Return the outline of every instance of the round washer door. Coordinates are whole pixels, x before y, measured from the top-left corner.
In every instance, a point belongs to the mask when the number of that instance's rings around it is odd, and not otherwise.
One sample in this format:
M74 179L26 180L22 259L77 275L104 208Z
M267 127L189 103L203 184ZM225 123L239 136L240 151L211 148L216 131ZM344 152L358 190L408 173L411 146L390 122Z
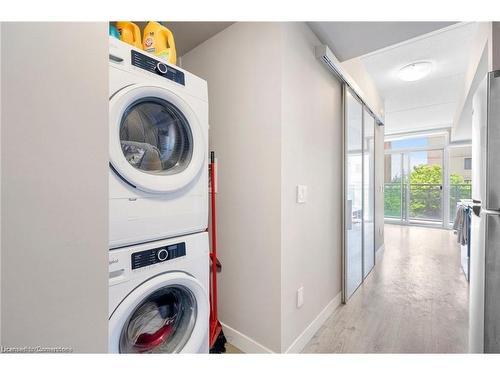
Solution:
M153 193L168 193L182 188L191 182L196 176L202 167L205 159L205 142L201 126L196 115L187 103L173 92L162 87L152 86L131 85L122 89L110 98L109 123L110 161L112 166L119 175L130 184L143 191Z
M181 352L192 353L198 352L208 338L208 298L201 284L191 276L180 272L173 272L158 275L140 285L129 294L114 311L109 320L109 351L115 353L177 353Z

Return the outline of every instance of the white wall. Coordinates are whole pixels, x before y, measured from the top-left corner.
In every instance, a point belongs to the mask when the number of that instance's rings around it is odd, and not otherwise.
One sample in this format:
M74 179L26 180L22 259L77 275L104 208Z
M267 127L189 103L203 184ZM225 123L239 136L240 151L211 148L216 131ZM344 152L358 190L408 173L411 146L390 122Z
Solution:
M210 149L215 151L218 159L218 255L222 264L219 287L219 313L222 322L261 346L259 350L281 351L280 305L281 195L280 175L281 171L281 124L280 97L281 93L280 58L280 25L275 23L235 23L182 57L183 67L208 81L210 117ZM255 347L245 347L246 342L236 341L242 336L235 336L228 327L225 331L226 336L242 349L256 351Z
M500 68L500 22L492 22L492 34L491 41L492 39L491 48L491 55L492 53L491 62L491 70L499 70Z
M322 44L305 23L282 23L282 97L281 102L282 124L281 131L282 155L281 159L282 211L282 282L282 351L286 351L326 307L332 302L337 305L340 300L334 301L341 291L342 179L342 92L340 83L315 56L313 47ZM299 184L308 186L308 201L304 204L296 204L296 189ZM304 305L297 309L297 289L304 286Z
M384 98L380 95L376 86L372 78L366 69L361 58L358 57L342 62L341 67L350 75L357 85L366 103L374 113L378 115L380 119L384 120L385 114Z
M341 282L342 186L342 104L341 85L315 56L313 48L321 43L305 23L235 23L182 57L183 68L208 80L210 111L210 148L216 151L219 165L218 220L218 250L223 267L220 280L220 316L228 340L245 351L299 351L340 302ZM298 184L308 185L308 203L296 204L296 188ZM304 306L296 307L296 292L300 286L304 286ZM383 155L383 129L378 131Z
M485 44L479 61L475 64L476 70L474 76L470 82L468 94L463 105L461 114L457 122L452 125L451 132L451 142L466 141L471 141L472 137L472 101L475 93L478 87L488 73L488 46Z
M472 98L479 84L489 70L491 63L491 44L492 26L491 22L479 22L477 31L472 42L469 64L466 71L464 79L464 83L460 93L458 106L454 118L452 127L450 140L453 142L470 140L472 136Z
M488 72L500 69L500 22L480 22L477 32L473 41L473 48L471 54L469 66L468 66L460 99L461 99L455 115L451 135L451 141L466 141L471 139L472 103L472 98L479 84Z
M492 70L492 41L493 31L492 22L479 22L476 34L473 39L469 65L467 68L464 80L464 84L461 90L459 104L456 111L451 132L451 141L471 140L471 126L472 98L477 88L483 77L487 72Z
M108 50L107 23L3 23L2 28L1 104L2 108L1 168L2 190L1 195L2 239L1 268L2 346L70 347L76 352L105 352L107 348L107 256L108 218L107 214L108 130Z

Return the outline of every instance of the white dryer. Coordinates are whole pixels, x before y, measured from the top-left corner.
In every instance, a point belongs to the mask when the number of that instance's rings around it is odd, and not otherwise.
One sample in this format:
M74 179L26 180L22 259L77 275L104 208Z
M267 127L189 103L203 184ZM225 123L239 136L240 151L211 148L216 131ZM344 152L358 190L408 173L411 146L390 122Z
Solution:
M203 231L208 227L208 103L207 85L205 81L177 67L170 66L156 57L111 37L109 55L109 143L110 161L109 184L109 244L111 248Z
M209 308L208 293L209 277L208 232L201 233L109 251L109 352L117 353L209 353Z

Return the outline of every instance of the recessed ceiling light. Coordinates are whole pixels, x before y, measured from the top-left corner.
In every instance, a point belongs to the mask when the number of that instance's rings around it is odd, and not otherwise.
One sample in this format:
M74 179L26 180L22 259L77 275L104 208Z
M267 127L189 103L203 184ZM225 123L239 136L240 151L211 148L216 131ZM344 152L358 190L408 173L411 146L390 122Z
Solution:
M422 61L420 62L415 62L407 65L403 67L399 70L399 78L404 81L416 81L422 79L430 73L432 69L432 63L427 61Z

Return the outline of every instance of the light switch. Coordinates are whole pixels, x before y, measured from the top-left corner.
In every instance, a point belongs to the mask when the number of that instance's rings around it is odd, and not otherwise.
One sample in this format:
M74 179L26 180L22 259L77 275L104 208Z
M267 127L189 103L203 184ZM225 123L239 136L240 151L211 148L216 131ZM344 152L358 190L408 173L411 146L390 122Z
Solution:
M307 201L307 186L305 185L297 185L297 203L306 203Z
M304 288L302 285L301 287L297 289L297 308L303 307L302 306L304 302Z

